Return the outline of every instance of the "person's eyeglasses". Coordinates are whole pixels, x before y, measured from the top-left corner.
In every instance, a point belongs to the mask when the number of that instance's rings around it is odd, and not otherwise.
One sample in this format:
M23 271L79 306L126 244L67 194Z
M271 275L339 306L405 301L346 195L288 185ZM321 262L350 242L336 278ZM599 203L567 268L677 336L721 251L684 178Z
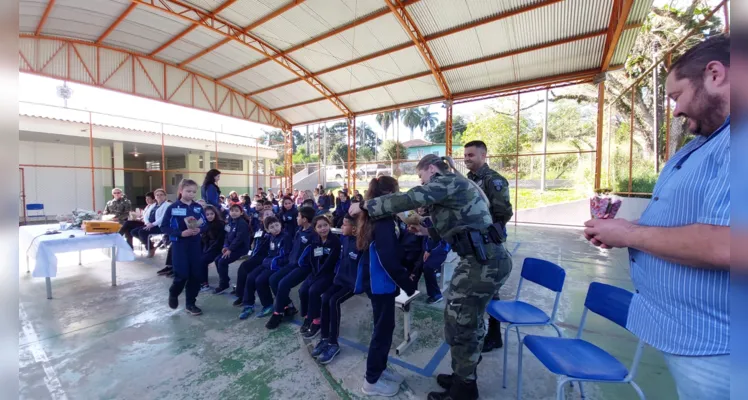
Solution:
M122 194L122 192L116 192L112 193L116 195L117 194Z

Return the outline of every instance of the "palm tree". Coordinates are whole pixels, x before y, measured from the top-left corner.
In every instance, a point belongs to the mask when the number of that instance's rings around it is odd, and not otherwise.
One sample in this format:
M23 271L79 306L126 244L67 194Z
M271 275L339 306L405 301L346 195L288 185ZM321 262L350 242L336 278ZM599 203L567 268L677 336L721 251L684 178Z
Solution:
M377 123L381 126L385 133L384 140L387 140L387 133L389 129L393 124L396 120L395 112L391 111L386 112L382 113L376 115L376 119Z
M413 136L414 130L420 126L422 117L421 113L421 109L417 107L414 108L406 109L403 118L403 122L406 127L410 130L410 140L413 140Z
M425 133L425 129L429 128L433 129L437 125L438 121L436 112L430 112L427 106L420 109L420 120L418 126L423 133Z

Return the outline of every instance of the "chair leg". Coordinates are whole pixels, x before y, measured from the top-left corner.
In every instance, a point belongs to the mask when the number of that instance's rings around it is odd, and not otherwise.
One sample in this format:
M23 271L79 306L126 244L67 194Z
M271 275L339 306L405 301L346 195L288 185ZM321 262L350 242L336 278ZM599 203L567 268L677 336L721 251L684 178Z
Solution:
M505 330L504 349L503 359L504 357L503 364L503 374L502 387L506 390L507 372L508 347L508 333L512 326L512 324L508 324Z
M585 399L585 395L582 381L580 381L578 382L581 395L581 398L584 399Z
M630 383L637 393L638 395L641 400L646 400L645 396L640 388L634 381L633 381L628 382Z
M559 327L552 323L553 324L550 324L555 330L557 333L558 337L562 338L563 336L561 332Z
M520 334L518 327L519 326L515 326L514 330L515 330L517 336L518 342L519 343L521 343L521 339Z
M557 385L557 392L556 394L557 400L564 400L564 389L563 389L566 382L570 380L563 378Z
M522 369L523 349L524 345L523 342L519 342L518 359L518 366L517 389L517 400L521 400L522 380ZM506 371L504 371L504 376L506 376ZM504 350L506 351L506 347Z

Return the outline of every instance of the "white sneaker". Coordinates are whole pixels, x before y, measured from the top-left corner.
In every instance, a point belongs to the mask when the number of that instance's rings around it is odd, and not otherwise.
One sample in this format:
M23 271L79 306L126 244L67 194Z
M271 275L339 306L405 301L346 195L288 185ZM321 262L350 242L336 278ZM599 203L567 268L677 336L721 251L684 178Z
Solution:
M371 396L379 396L390 397L395 396L398 392L400 387L399 384L380 378L376 383L372 384L365 380L363 385L361 389L364 394Z
M395 371L388 368L383 371L383 372L380 378L383 379L393 382L399 385L400 384L404 382L405 379L406 378Z

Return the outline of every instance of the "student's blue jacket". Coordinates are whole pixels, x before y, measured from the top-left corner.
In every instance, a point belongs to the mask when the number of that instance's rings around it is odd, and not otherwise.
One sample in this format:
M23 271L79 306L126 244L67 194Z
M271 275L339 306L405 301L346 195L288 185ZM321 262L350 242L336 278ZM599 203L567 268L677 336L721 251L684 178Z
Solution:
M302 253L307 246L311 244L316 234L311 226L305 230L301 227L298 227L292 243L292 247L288 262L289 266L297 267L300 258Z
M333 277L335 273L335 267L340 257L341 243L337 235L330 233L324 243L318 235L314 235L313 239L310 244L304 250L298 262L300 268L304 268L309 269L311 273L309 279L315 280L324 277Z
M225 223L217 219L212 222L207 224L206 232L202 234L202 249L204 253L211 254L219 254L226 238Z
M201 246L201 236L197 235L186 237L182 237L182 232L188 229L184 220L188 217L193 217L198 220L204 221L200 228L202 235L207 229L207 225L203 207L198 203L194 201L188 205L178 200L169 205L165 213L160 226L161 231L169 236L170 240L174 243L193 243L197 246Z
M443 240L437 241L429 237L423 241L423 251L429 253L428 259L423 263L423 268L435 270L441 267L445 260L450 250L450 245Z
M345 201L341 201L336 207L334 211L334 215L337 217L341 217L348 213L349 208L351 203L349 199Z
M298 210L294 204L290 210L282 209L279 215L279 219L281 222L283 229L283 231L293 238L297 230L298 226L297 218L298 214Z
M214 184L203 185L201 188L201 197L205 202L214 206L219 211L223 209L223 208L220 202L220 196L221 192L219 187L213 183Z
M262 262L263 267L268 269L275 270L285 267L288 263L288 258L292 245L292 241L289 235L284 232L281 232L276 236L269 235L267 239L267 253Z
M402 233L399 225L394 218L384 218L373 222L374 227L372 240L368 248L363 252L363 256L360 262L354 292L358 294L364 292L377 295L386 294L399 294L399 286L409 295L415 292L416 284L410 278L410 272L401 264L403 248L397 244Z
M340 236L341 246L341 252L339 261L333 283L336 285L354 290L358 271L358 265L361 258L361 252L356 247L356 236Z
M317 208L318 210L321 206L325 212L329 211L329 210L332 206L331 207L329 196L325 195L321 195L318 200Z
M230 218L227 225L228 226L227 233L223 247L228 249L232 252L239 252L246 255L249 250L251 241L250 227L245 218L240 216L238 219Z

